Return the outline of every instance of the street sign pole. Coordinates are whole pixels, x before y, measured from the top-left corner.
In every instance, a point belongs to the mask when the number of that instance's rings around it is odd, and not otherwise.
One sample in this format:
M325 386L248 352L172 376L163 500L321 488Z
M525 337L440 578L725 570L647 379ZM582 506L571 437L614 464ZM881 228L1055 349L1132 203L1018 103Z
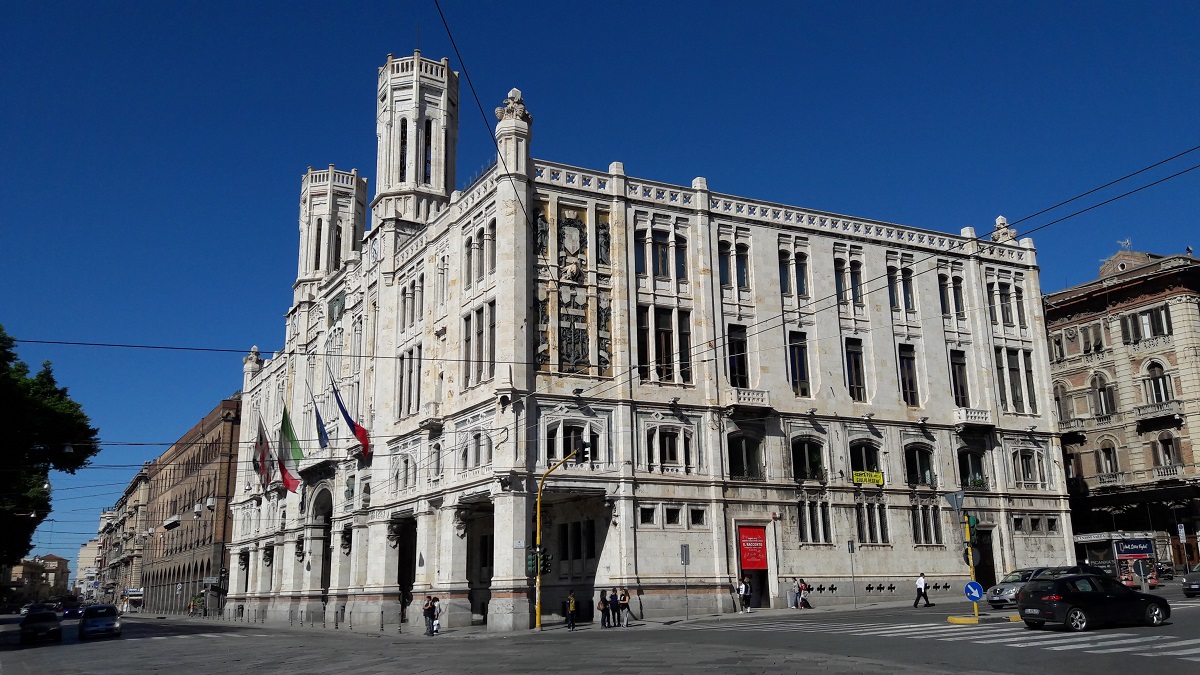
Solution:
M965 514L963 516L963 522L965 530L965 541L967 556L967 560L970 572L970 579L972 582L976 581L975 576L973 550L970 544L971 538L970 517ZM979 612L978 601L973 601L973 607L974 615L978 620Z
M573 451L543 474L539 483L536 501L536 541L537 551L541 552L541 529L542 521L541 514L542 494L546 478L555 470L567 461L575 456L578 451ZM540 631L542 627L541 607L542 603L542 584L541 557L539 553L538 562L538 568L536 572L535 589L535 628Z
M854 540L848 540L847 545L851 560L851 580L852 600L854 609L857 609L856 586L855 558L854 553L855 544Z
M690 562L690 546L687 544L681 544L681 563L683 568L684 578L685 604L685 619L690 621L690 608L688 596L688 582L687 569Z

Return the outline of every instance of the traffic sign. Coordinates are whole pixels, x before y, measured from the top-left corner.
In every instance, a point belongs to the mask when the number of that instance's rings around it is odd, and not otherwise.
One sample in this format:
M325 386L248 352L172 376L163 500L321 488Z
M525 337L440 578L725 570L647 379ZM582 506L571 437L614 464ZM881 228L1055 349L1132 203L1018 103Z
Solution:
M956 514L961 512L965 496L965 491L958 491L945 494L944 496L956 513Z
M1134 561L1133 567L1135 572L1142 577L1149 576L1150 568L1146 559L1139 559Z
M202 581L202 585L214 585L218 583L218 577L212 576L210 577L204 577Z
M681 563L684 567L690 565L690 544L681 544Z
M973 602L981 600L984 594L984 590L981 584L976 581L970 581L965 586L964 591L967 599Z
M1186 529L1184 524L1180 523L1177 526L1178 533L1181 544L1186 541Z

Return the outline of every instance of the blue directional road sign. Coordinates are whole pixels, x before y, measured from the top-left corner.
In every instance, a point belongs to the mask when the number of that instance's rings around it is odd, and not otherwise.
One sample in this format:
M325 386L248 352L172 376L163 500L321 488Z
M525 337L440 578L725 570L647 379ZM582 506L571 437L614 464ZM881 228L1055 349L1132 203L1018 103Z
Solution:
M970 581L965 586L964 590L967 599L973 602L981 600L984 594L984 590L981 584L975 581Z

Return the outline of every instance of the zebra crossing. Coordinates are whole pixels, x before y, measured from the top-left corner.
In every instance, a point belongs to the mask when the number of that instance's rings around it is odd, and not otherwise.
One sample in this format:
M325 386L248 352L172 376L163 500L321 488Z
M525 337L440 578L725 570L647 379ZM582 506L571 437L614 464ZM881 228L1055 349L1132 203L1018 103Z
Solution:
M270 637L270 634L249 634L237 632L224 632L222 633L187 633L151 636L147 635L127 635L119 639L123 642L134 640L164 640L187 639L210 638L231 638L240 639Z
M1147 657L1176 657L1184 660L1200 662L1200 639L1185 639L1169 635L1157 635L1147 632L1117 632L1106 630L1083 633L1073 633L1051 629L1037 631L1027 629L1023 623L967 625L921 623L884 623L834 622L806 620L777 620L757 621L739 620L688 624L679 627L691 630L722 631L831 633L854 636L904 638L950 642L961 641L978 642L996 646L1039 649L1057 652L1073 652L1093 654L1123 654Z

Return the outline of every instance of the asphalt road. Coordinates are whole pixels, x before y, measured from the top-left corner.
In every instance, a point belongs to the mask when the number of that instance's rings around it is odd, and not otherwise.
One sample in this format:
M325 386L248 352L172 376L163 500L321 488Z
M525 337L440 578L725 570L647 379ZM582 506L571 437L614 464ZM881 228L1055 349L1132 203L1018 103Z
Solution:
M491 634L477 628L445 631L432 639L406 627L403 633L324 628L307 628L188 619L125 618L122 638L78 641L74 621L64 622L64 643L19 647L9 624L0 635L0 675L23 673L290 673L528 673L792 673L1086 673L1090 675L1168 670L1190 673L1200 662L1200 600L1185 600L1178 589L1162 591L1174 607L1171 620L1159 628L1116 626L1075 634L1058 629L1028 631L1021 622L964 627L947 623L947 614L961 612L970 605L944 603L934 608L878 607L860 610L775 610L680 621L641 622L629 629L602 629L592 624L570 633L557 624L540 633Z

